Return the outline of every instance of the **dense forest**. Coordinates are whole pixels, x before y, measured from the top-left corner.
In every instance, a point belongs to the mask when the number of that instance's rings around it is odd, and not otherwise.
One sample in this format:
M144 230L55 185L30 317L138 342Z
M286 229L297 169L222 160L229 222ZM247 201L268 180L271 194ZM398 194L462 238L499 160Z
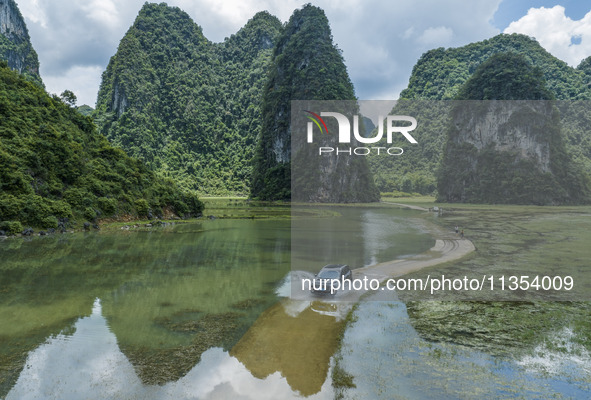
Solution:
M146 3L124 37L104 73L94 116L101 132L115 145L145 162L149 168L178 182L182 187L210 195L250 195L264 200L290 198L289 111L290 99L355 99L354 90L339 50L333 45L328 22L323 11L309 4L296 11L285 26L267 12L259 12L238 32L220 43L212 43L205 38L200 27L181 9L165 5ZM356 160L364 179L373 187L365 160ZM271 147L280 139L283 155L275 154ZM372 188L367 199L377 199L377 190Z
M278 19L265 12L258 13L238 32L219 44L212 43L203 36L201 28L181 9L164 4L151 4L145 3L134 23L122 39L116 54L112 57L102 79L95 116L100 130L113 144L145 162L151 169L174 180L185 188L209 194L248 194L251 177L251 165L256 139L260 129L260 101L271 54L282 27Z
M60 97L46 95L38 72L39 64L21 15L13 0L1 3L9 12L0 36L0 57L8 62L2 66L2 124L0 220L52 228L65 219L86 220L122 215L198 214L202 206L194 193L214 195L246 195L265 200L288 199L292 196L291 100L355 100L355 92L339 49L333 43L328 19L322 10L309 4L295 11L286 25L267 12L257 13L242 29L219 44L210 42L199 27L183 10L164 4L145 3L104 71L95 110L87 106L76 107L68 90ZM561 121L551 123L546 143L554 149L541 177L527 175L539 171L522 158L509 160L507 153L489 153L478 164L496 172L491 176L478 176L473 182L509 182L515 187L524 181L539 183L540 188L554 187L542 201L537 193L517 199L505 195L514 189L500 191L510 202L550 204L584 202L589 192L587 176L591 173L591 137L588 133L587 99L591 99L591 56L574 69L548 53L533 39L520 34L501 35L462 47L427 51L418 61L393 113L414 116L421 122L414 133L419 139L417 144L391 143L405 148L403 157L355 157L341 162L299 157L299 163L308 167L299 182L306 182L302 200L311 201L376 201L380 192L438 194L443 201L467 201L465 186L459 198L447 191L446 177L453 176L459 155L452 147L464 145L450 130L450 120L454 118L453 101L444 105L438 100L493 99L551 99ZM496 198L472 196L470 201L498 202ZM514 167L525 174L516 180L510 171ZM325 171L324 175L314 175L311 171ZM374 127L365 119L362 126ZM313 188L323 186L323 194Z
M405 147L404 156L393 159L378 157L370 158L371 168L380 192L397 192L431 194L436 193L437 182L436 175L446 140L446 122L443 116L448 115L444 105L436 100L450 100L458 98L459 91L480 65L494 55L501 53L517 53L523 56L531 69L536 68L541 74L547 88L556 100L579 100L579 109L584 108L585 100L591 99L591 58L584 59L577 68L572 68L543 49L535 39L519 34L501 34L490 39L457 48L440 48L428 51L420 58L414 67L407 88L401 92L400 101L395 112L407 112L424 122L415 132L420 139L418 145ZM576 163L582 165L587 173L591 173L591 137L583 132L580 123L577 127L568 123L562 129L566 142L566 150Z
M66 229L86 221L93 223L99 218L113 217L125 215L145 216L172 215L186 216L199 214L203 207L196 195L181 191L175 183L158 177L141 162L128 156L120 149L113 147L104 136L98 134L92 119L81 114L67 102L55 96L50 96L40 87L9 68L3 60L0 64L0 179L0 229L8 233L20 233L27 225L47 229Z

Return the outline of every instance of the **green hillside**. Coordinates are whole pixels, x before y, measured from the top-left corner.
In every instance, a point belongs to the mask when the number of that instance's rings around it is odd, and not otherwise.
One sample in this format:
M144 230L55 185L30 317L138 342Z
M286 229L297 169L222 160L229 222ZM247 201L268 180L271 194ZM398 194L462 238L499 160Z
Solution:
M521 34L501 34L490 39L466 45L462 47L445 49L441 48L431 50L422 55L418 62L413 68L408 87L402 91L400 97L406 99L415 99L426 98L438 100L455 98L460 88L482 62L497 53L513 52L523 55L528 63L542 71L548 87L557 99L573 100L578 99L591 99L591 93L588 86L584 85L585 75L583 71L571 67L549 53L534 39Z
M144 161L151 169L173 179L186 188L209 194L247 194L251 173L251 162L260 120L259 103L271 50L281 29L281 22L264 11L256 15L236 34L219 44L213 44L203 36L201 28L181 9L164 4L146 4L121 42L103 75L95 116L101 131L112 143Z
M0 68L0 173L0 229L17 233L21 228L20 224L43 228L57 228L60 221L66 227L74 221L93 221L98 218L132 215L146 216L151 211L154 215L173 213L181 216L199 214L203 204L192 194L182 194L177 186L172 182L159 178L141 162L128 156L120 149L114 148L103 135L98 134L91 119L82 115L74 108L55 96L51 97L42 89L8 67L6 62L1 62ZM21 223L10 223L6 221L16 221Z

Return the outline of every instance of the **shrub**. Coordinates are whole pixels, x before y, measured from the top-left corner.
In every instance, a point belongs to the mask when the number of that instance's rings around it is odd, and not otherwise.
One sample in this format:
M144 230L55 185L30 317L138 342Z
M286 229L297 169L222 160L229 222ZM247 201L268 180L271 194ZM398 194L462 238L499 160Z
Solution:
M101 210L106 216L110 216L116 213L117 209L117 200L113 198L101 197L97 199L98 205Z
M89 221L93 221L95 220L97 215L95 210L93 208L89 207L87 207L84 211L83 215L85 219Z
M20 211L23 207L23 203L22 199L12 195L6 195L2 194L4 195L0 195L0 218L7 219L18 219L20 215Z
M136 211L139 216L145 216L148 214L149 210L149 205L146 199L137 199L134 204Z
M10 235L15 235L23 231L23 227L21 223L18 221L5 221L1 223L0 224L0 229L5 231Z
M41 219L52 214L51 209L52 201L48 199L41 196L35 195L30 195L23 198L23 207L20 212L20 219L21 221L34 226L38 226L41 225Z
M173 204L174 210L176 214L182 217L183 216L189 212L189 208L186 203L180 200L176 200Z
M187 205L190 212L194 215L198 215L203 211L204 205L198 198L197 195L193 194L187 194L184 199Z
M60 218L68 218L72 216L72 210L70 205L66 202L62 200L58 200L60 201L54 201L51 207L54 215Z
M48 216L46 217L41 219L41 222L40 227L48 229L53 228L55 228L54 229L58 227L58 219L54 216Z
M68 203L74 207L79 209L85 206L87 207L92 205L94 200L93 198L94 196L86 190L81 188L71 188L65 191L64 196Z

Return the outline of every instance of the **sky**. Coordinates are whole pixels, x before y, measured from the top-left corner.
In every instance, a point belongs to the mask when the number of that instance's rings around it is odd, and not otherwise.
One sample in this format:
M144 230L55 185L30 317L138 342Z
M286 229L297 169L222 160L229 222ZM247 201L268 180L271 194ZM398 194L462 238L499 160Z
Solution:
M574 67L591 53L591 4L586 0L316 0L311 3L324 9L330 23L335 44L341 49L358 98L365 100L393 100L406 87L414 64L423 53L437 47L456 47L489 38L500 33L522 33L536 38L547 51ZM78 96L78 103L94 106L102 74L121 39L132 24L145 0L16 0L27 24L33 45L39 55L41 76L49 92L58 94L68 88ZM178 6L185 11L201 26L206 37L213 42L220 42L240 29L258 11L267 10L285 23L294 10L301 7L308 0L167 0L168 5Z

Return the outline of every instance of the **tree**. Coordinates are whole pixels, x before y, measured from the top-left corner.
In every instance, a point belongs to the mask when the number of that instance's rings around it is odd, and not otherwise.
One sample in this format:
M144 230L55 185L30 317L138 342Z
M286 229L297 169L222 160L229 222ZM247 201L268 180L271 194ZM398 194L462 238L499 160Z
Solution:
M71 91L66 89L60 95L60 99L66 104L72 107L76 107L77 98L75 94Z

